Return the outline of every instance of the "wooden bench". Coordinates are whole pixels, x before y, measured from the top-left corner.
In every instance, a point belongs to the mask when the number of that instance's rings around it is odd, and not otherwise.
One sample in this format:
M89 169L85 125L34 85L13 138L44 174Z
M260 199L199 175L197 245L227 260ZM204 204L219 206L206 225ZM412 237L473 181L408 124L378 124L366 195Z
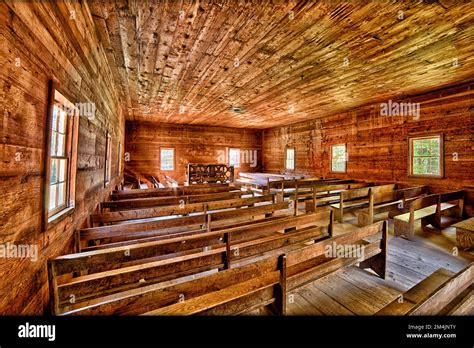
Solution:
M419 187L408 188L386 192L376 193L371 192L369 199L369 205L367 208L363 208L358 211L358 225L362 227L373 223L374 215L386 212L392 213L393 216L398 215L397 212L404 210L407 205L412 201L427 194L427 186L417 186Z
M304 179L294 180L283 180L269 181L268 185L270 192L275 193L279 196L279 199L292 198L295 196L295 191L298 190L299 195L302 198L306 198L311 197L312 189L314 187L318 187L323 185L353 183L355 180L337 179L329 179L309 178Z
M159 206L164 206L184 204L197 203L240 198L245 195L253 195L253 192L237 191L233 192L228 192L214 193L190 195L184 195L176 197L163 197L141 198L119 200L104 202L100 203L100 208L101 212L107 211L116 211L131 210L141 208L147 208Z
M352 189L363 188L372 186L372 183L358 182L351 182L347 183L332 183L321 185L315 186L312 188L310 198L305 201L305 212L311 212L316 211L319 206L336 203L340 201L340 193L343 191Z
M48 272L51 299L54 313L60 313L70 307L81 307L82 303L120 292L213 270L231 268L234 263L250 261L268 252L280 249L284 250L291 246L330 237L332 233L332 213L325 212L284 218L273 221L268 221L216 231L206 232L199 234L151 242L67 255L62 256L48 261Z
M474 315L474 290L473 286L474 276L474 263L472 263L456 274L445 269L438 270L394 300L386 306L376 313L376 315L459 315Z
M411 202L409 208L409 212L400 215L394 216L394 232L395 236L400 236L404 235L407 239L412 240L414 236L415 221L421 220L422 227L430 224L438 228L443 228L441 221L441 217L443 213L451 212L460 219L462 219L465 192L461 190L462 191L457 191L438 194L434 194L419 198ZM455 201L457 203L451 203Z
M270 202L274 202L274 196L270 195L266 195L264 196L225 200L186 204L184 203L177 205L123 211L92 214L90 218L90 226L93 227L97 224L110 224L143 219L147 219L177 215L185 215L193 213L205 213L209 211L214 211L235 208L241 208L247 206L252 206L259 203Z
M385 223L382 222L338 236L330 238L278 255L272 255L250 263L187 281L161 286L152 285L142 289L123 293L119 296L105 298L100 301L90 302L81 308L77 308L62 314L99 315L206 315L231 315L246 314L257 309L266 308L276 314L285 314L290 292L309 282L317 279L340 268L360 263L360 267L374 269L381 277L385 277L387 230ZM354 245L362 246L362 257L336 257L326 256L328 248L335 245L352 247ZM366 242L366 238L381 237L373 242Z
M131 223L115 225L96 227L77 230L75 236L76 252L88 251L119 246L127 245L139 242L146 242L165 239L180 235L201 233L204 231L208 231L225 228L238 223L249 223L261 220L256 218L262 216L266 218L273 216L274 213L278 211L282 213L288 211L289 205L288 201L287 202L271 203L257 206L190 216L172 218L155 221Z
M361 208L369 204L369 198L371 194L380 194L386 192L393 192L396 188L396 184L388 184L384 185L374 186L345 190L340 192L338 202L330 205L331 209L333 209L335 218L338 222L342 223L343 221L344 210Z
M186 195L217 193L234 191L240 189L227 184L216 184L212 185L202 184L203 185L184 186L169 188L138 189L122 190L114 190L111 195L111 200L135 199L138 198L165 197L176 197Z

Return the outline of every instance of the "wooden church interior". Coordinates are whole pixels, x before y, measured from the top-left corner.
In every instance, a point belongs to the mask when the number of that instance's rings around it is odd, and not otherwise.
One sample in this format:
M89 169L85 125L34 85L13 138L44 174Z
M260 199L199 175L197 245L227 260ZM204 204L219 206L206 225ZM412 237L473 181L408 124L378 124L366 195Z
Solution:
M2 121L0 127L0 233L3 257L0 261L0 313L4 315L474 315L474 106L474 14L472 1L238 1L214 0L18 1L8 0L0 2L0 109ZM20 245L38 246L37 260L7 254Z

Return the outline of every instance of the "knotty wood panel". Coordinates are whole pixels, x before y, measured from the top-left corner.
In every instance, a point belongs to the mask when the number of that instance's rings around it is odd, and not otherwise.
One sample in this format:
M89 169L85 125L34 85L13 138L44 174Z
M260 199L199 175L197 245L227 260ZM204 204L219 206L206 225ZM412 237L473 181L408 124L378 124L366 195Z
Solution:
M257 130L237 129L217 127L170 125L147 122L138 122L126 121L126 156L129 160L125 162L126 167L142 175L152 175L156 177L168 175L182 183L186 178L186 164L191 163L202 163L207 164L228 163L228 148L239 148L241 152L241 166L235 169L235 176L241 171L259 171L261 164L261 131ZM160 150L161 146L167 148L171 147L175 149L175 169L171 171L160 171ZM256 161L251 163L250 159L255 159L256 153ZM245 150L249 156L245 156Z
M0 243L31 244L38 246L38 259L34 262L29 259L0 259L0 314L41 314L48 302L46 264L47 259L72 251L74 230L82 226L88 216L108 194L118 181L118 141L124 142L124 120L105 50L98 42L92 17L87 4L80 2L28 1L7 1L0 3L0 198ZM74 213L55 223L46 231L41 231L41 222L44 143L48 79L54 79L59 85L59 90L73 103L95 102L97 112L94 119L79 117L78 164L76 190L76 207ZM104 171L105 137L107 129L112 136L112 180L109 186L104 190Z
M471 78L474 67L472 38L473 14L471 1L440 0L436 1L332 1L261 0L243 1L186 1L168 0L158 1L142 0L114 1L90 0L90 6L110 63L118 68L114 72L115 82L121 87L122 101L128 119L169 123L209 125L251 128L266 128L330 115L391 97L421 92ZM229 111L230 106L243 106L247 111L241 115Z
M379 181L389 181L407 183L415 185L427 185L434 191L454 189L474 185L474 93L474 82L400 101L409 102L419 102L421 109L419 118L405 116L380 116L380 104L373 104L347 112L320 119L264 130L263 141L263 164L266 171L284 171L284 151L286 146L296 147L296 172L319 176L333 176L344 178ZM444 179L419 178L411 178L407 176L408 154L408 135L443 133L445 150L445 175ZM348 160L346 174L330 174L330 145L347 142Z

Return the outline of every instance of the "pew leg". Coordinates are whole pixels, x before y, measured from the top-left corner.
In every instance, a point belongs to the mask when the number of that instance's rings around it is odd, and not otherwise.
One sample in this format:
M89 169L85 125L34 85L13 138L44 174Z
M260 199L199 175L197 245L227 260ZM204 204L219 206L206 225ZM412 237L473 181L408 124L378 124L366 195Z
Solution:
M381 251L377 254L359 263L359 267L363 269L364 268L370 268L378 275L383 279L386 279L387 260L388 240L388 223L386 220L384 223L384 229L382 233L382 238L380 242L380 247Z
M414 230L413 226L410 226L410 224L402 220L396 219L394 219L394 235L397 237L401 236L405 236L407 239L412 241L414 238Z
M363 227L368 225L372 223L374 222L372 221L370 221L369 216L370 215L364 212L359 212L358 215L358 225L359 227Z
M334 208L333 210L334 212L334 216L337 222L342 223L343 223L343 211L342 209L338 209Z
M306 213L315 212L315 206L313 201L312 200L310 201L306 201L305 204L305 209Z

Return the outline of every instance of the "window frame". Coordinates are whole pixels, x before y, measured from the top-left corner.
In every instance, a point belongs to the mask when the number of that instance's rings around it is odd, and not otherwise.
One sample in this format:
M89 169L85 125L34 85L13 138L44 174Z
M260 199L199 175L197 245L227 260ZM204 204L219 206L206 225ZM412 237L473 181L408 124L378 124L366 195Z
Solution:
M240 168L241 162L241 152L240 148L229 148L228 151L228 166L233 166L235 168ZM238 153L238 165L232 165L231 162L231 152L232 150L236 150Z
M106 133L105 151L104 158L104 187L106 187L110 184L112 177L112 139L111 135L108 130Z
M175 148L173 147L160 147L160 159L159 157L160 163L160 170L163 171L174 171L176 167L176 155ZM162 151L164 150L172 150L173 156L173 168L171 169L163 169L162 156Z
M330 173L347 173L347 162L348 164L347 157L348 152L347 149L347 143L339 143L337 144L332 144L330 147L330 157L329 159ZM342 171L333 170L333 148L337 146L344 146L345 150L344 163L344 170Z
M296 169L296 151L295 147L290 146L286 146L285 149L284 164L286 172L287 171L295 171ZM288 150L293 150L293 168L288 168Z
M438 178L436 179L444 178L445 175L444 170L444 133L431 133L429 134L412 134L408 136L408 165L407 167L408 171L407 176L414 178ZM413 140L433 139L431 138L439 138L439 171L440 175L426 174L413 174L413 161L414 157L413 144Z
M75 195L77 171L77 146L78 140L79 118L78 109L62 91L60 91L56 83L51 79L48 84L48 95L46 117L46 121L44 131L44 160L43 164L44 172L44 177L42 183L43 200L42 207L42 231L46 231L51 224L61 221L63 217L67 216L75 210ZM66 160L65 187L65 203L50 210L51 177L52 167L52 163L53 159ZM53 133L52 124L54 111L58 104L68 107L72 114L66 114L65 135L65 146L64 155L60 156L51 154L52 137Z
M121 159L122 161L122 154L121 156L122 150L122 145L121 141L118 142L117 155L117 175L115 176L120 176L122 167L121 169L122 164Z

